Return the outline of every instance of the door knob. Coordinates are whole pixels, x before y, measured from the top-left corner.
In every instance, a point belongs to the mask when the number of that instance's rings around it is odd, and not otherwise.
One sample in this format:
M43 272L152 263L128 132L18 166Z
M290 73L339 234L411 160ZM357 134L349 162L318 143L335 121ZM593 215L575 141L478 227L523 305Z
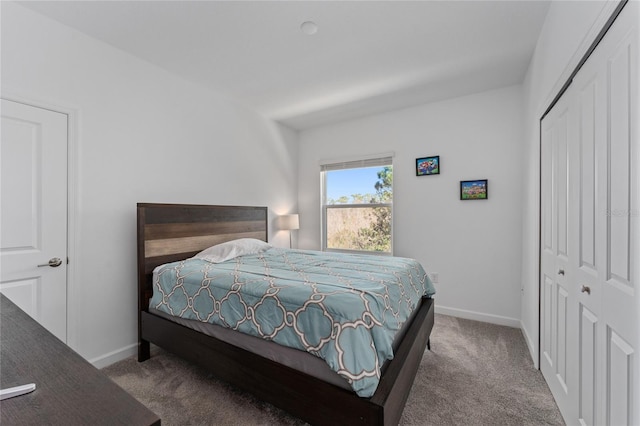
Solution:
M40 264L36 266L41 267L47 267L45 266L53 267L57 267L61 265L62 264L62 260L61 259L56 257L57 258L52 258L45 264Z
M581 292L585 293L590 294L591 290L589 286L583 285L582 284Z

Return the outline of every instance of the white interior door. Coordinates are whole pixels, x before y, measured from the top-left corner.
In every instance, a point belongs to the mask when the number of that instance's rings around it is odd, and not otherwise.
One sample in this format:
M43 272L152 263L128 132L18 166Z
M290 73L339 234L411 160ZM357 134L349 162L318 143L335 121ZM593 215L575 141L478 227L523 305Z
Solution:
M575 417L573 398L575 394L575 363L571 361L576 357L576 323L571 319L576 317L575 308L575 289L570 278L572 274L570 261L573 254L570 238L571 209L569 188L570 180L572 149L571 143L575 137L573 124L575 120L572 99L565 95L545 118L542 123L541 134L542 178L541 182L542 196L541 202L542 212L541 271L541 367L560 410L565 418Z
M596 249L596 260L599 264L597 279L578 281L578 286L584 291L580 293L579 303L587 307L593 293L584 290L596 281L601 291L600 304L601 320L595 336L601 344L593 354L603 360L596 378L603 385L596 394L599 398L594 424L621 425L640 425L640 392L638 380L640 365L638 354L640 319L639 305L640 297L638 286L640 250L639 244L640 196L640 139L638 135L639 110L638 101L640 75L638 71L640 5L634 1L628 4L594 54L594 62L585 69L585 75L592 71L597 83L602 84L606 108L599 118L604 128L603 135L597 139L595 151L597 156L596 181L599 185L595 208L599 216L596 231L600 249Z
M1 147L0 152L1 172L0 229L0 291L60 339L66 343L67 293L66 288L67 270L67 115L3 99L1 105Z
M541 277L541 369L567 423L587 425L640 425L640 364L637 353L640 333L640 296L638 292L638 260L640 205L640 159L638 131L638 70L640 6L637 2L629 2L592 54L577 74L567 91L542 122L542 212ZM566 117L568 154L567 263L562 280L552 274L559 261L552 253L560 253L563 239L554 233L562 228L562 205L553 206L556 195L564 190L564 185L554 179L565 160L562 139L554 137L565 125L561 117ZM573 366L567 370L566 380L562 379L562 364ZM566 325L562 324L563 309L566 314ZM562 350L562 341L566 341L566 352ZM562 361L563 352L568 358Z

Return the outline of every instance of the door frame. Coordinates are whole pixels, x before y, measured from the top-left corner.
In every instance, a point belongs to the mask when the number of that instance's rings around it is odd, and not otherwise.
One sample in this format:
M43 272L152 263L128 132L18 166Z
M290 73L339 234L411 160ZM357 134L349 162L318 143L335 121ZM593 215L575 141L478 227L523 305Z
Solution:
M542 254L542 171L542 121L555 105L571 84L573 79L593 52L629 0L607 0L591 29L568 63L565 69L556 82L549 94L536 114L539 118L537 128L538 149L537 153L538 157L537 180L538 190L537 207L537 260L537 303L537 339L535 343L538 348L529 348L533 359L535 368L540 370L541 348L541 311L542 307L541 292L542 264L541 260ZM534 344L526 339L528 344Z
M67 306L67 340L66 344L76 351L78 347L78 311L76 307L80 305L75 283L78 272L78 241L79 209L78 202L79 198L78 177L79 170L78 149L80 109L69 105L63 105L58 102L45 101L22 95L17 92L3 89L1 98L7 100L67 115L67 255L68 259L66 288L67 292L66 302Z

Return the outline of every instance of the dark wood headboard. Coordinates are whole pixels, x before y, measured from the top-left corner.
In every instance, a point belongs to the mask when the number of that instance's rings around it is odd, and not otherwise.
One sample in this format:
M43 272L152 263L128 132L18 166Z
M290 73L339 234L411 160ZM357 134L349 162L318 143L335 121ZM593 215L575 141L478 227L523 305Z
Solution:
M268 241L268 207L167 204L137 203L137 238L139 311L148 311L148 302L152 294L152 273L154 268L162 264L185 259L191 257L202 250L213 245L240 238L253 238Z

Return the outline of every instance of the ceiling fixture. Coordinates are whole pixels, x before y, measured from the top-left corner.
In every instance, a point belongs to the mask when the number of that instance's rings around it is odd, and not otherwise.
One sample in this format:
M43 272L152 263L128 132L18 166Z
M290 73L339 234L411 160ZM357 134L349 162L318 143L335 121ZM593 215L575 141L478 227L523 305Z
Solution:
M300 28L302 32L308 35L312 35L316 33L318 31L318 27L316 23L312 21L306 21L301 24Z

